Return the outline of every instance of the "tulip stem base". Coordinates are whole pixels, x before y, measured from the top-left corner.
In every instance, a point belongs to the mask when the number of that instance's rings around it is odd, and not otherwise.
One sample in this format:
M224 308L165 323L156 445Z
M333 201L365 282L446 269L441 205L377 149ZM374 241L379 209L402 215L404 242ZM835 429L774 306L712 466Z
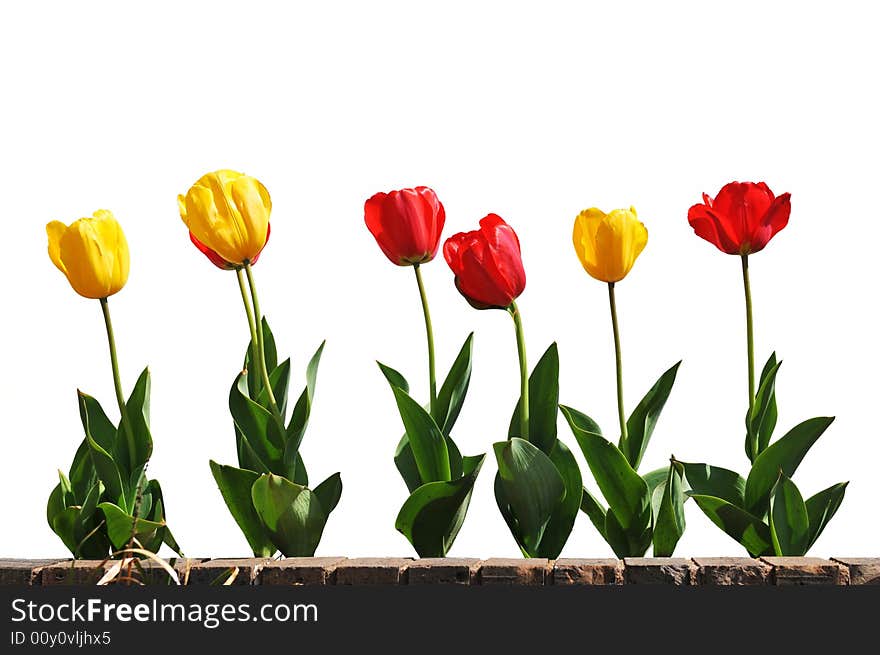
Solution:
M120 422L126 439L128 443L128 449L130 469L134 470L136 453L133 433L128 420L126 406L120 378L117 352L113 327L107 298L101 298L100 301L108 340L115 393L120 413Z
M517 304L514 300L507 308L513 319L515 327L519 361L521 386L520 409L520 437L526 440L529 440L529 381L527 360L524 333L521 317Z
M427 297L421 273L419 264L413 264L418 287L423 311L427 340L429 373L430 413L434 415L437 400L436 379L435 351L432 324Z
M615 292L615 286L614 282L608 282L609 296L609 300L612 324L615 351L616 373L616 387L618 414L621 437L621 442L625 443L628 438L627 428L624 405L622 365L622 358Z
M245 264L244 269L247 277L254 314L253 320L256 339L256 363L266 391L271 411L280 429L284 433L284 419L279 410L270 381L265 358L265 346L262 325L262 317L253 274L250 264Z
M749 410L752 411L755 399L755 372L754 349L753 313L748 262L748 255L744 253L741 257L746 311L747 343L748 377L749 401Z

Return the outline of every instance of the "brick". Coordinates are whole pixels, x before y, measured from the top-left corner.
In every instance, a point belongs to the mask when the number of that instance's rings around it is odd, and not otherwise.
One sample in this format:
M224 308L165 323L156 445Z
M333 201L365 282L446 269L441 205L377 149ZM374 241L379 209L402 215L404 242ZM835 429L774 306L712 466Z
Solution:
M833 560L847 567L849 572L851 585L880 585L880 558L833 558Z
M37 560L19 559L0 559L0 586L27 586L40 584L41 572L42 568L49 565L63 563L62 561L57 558L55 559L41 559Z
M577 585L619 585L623 583L623 563L616 559L560 559L555 561L552 573L552 584L560 586Z
M689 586L697 584L697 566L689 559L671 558L624 558L625 574L625 583L630 584L660 584L682 586Z
M333 583L336 567L346 559L342 557L320 557L314 558L304 557L302 558L287 558L268 562L261 568L259 576L259 584L266 585L294 585L298 586L307 585L325 585Z
M505 585L542 586L546 584L549 576L550 564L549 560L544 558L521 559L509 558L494 558L483 561L479 566L479 573L478 577L480 584L485 585L499 584Z
M760 559L773 566L773 579L775 584L780 586L795 585L844 585L849 584L849 572L848 568L832 561L813 557L764 557Z
M67 585L95 585L115 563L114 561L86 560L72 560L48 565L42 568L40 576L40 583L44 586Z
M466 585L475 584L478 566L480 559L462 558L423 558L412 562L408 565L408 584L412 585L425 584L445 584Z
M196 564L190 568L188 584L193 585L223 585L226 580L233 570L237 569L236 577L231 584L236 585L253 585L260 570L270 560L265 558L248 558L246 559L213 559Z
M715 557L713 558L694 558L694 562L698 567L698 578L699 584L709 586L737 586L766 585L772 583L772 567L761 560L742 557Z
M175 584L166 571L154 561L149 559L145 559L140 561L141 571L136 571L133 576L139 578L144 584L151 585L173 585ZM187 584L192 567L205 561L204 559L182 558L166 558L166 562L176 571L181 586Z
M345 560L336 567L336 585L391 585L406 584L407 569L413 560L398 558L360 558Z

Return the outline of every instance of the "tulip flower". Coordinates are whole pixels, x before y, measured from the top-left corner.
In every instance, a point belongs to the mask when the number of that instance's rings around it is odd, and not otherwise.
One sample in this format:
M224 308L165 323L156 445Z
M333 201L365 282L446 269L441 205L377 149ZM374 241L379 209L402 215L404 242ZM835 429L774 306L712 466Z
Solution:
M431 261L436 255L445 221L445 211L434 190L424 186L377 193L367 200L364 207L366 225L381 249L393 264L403 266L416 265Z
M180 549L164 522L164 504L158 482L147 479L145 472L153 449L149 426L150 379L148 369L142 373L128 401L124 397L120 377L117 351L108 298L122 289L129 275L129 249L122 228L108 210L98 210L91 217L79 219L68 226L58 221L47 223L48 253L54 265L64 273L73 289L80 295L100 302L107 336L114 387L120 418L119 426L111 424L97 400L79 392L80 412L87 438L78 450L68 478L59 472L60 482L50 496L47 508L47 520L75 557L106 558L108 549L132 548L136 541L147 550L156 550L164 542L179 553ZM106 527L111 523L132 525L130 535ZM141 504L145 494L152 498L144 510ZM141 520L150 527L144 532ZM100 512L106 517L99 521Z
M713 199L703 193L703 203L692 206L688 212L688 220L697 235L713 244L727 254L740 255L741 259L746 308L749 407L753 409L755 396L754 332L748 261L748 256L763 249L774 235L787 225L791 209L789 192L776 197L765 182L731 182L724 186Z
M178 196L178 204L181 217L189 230L192 242L219 268L238 268L255 263L268 240L270 232L269 219L272 205L268 191L257 179L232 170L220 170L203 175L184 195Z
M616 360L618 413L622 439L626 440L627 429L623 403L622 362L615 294L615 284L627 275L647 243L648 237L647 228L638 220L635 207L628 209L616 209L607 214L596 208L590 208L579 213L575 220L573 232L573 242L576 253L586 271L594 278L608 284Z
M607 214L598 209L593 208L582 211L575 220L573 235L574 248L585 270L595 279L609 283L614 283L621 280L628 274L647 242L647 231L642 223L638 220L635 208L631 206L629 210L617 209Z
M64 273L73 289L82 296L92 299L104 299L120 291L126 283L129 275L129 252L124 233L110 211L98 210L89 218L81 218L68 226L59 221L50 222L46 227L49 242L48 250L51 260L60 271Z
M618 557L641 557L653 543L653 556L671 556L685 528L684 520L681 465L671 461L667 468L640 475L638 470L655 425L672 389L681 361L666 370L638 404L628 419L625 415L621 347L615 291L617 283L627 276L649 240L647 229L638 219L635 207L606 212L594 208L581 211L575 219L572 238L575 251L583 267L591 277L607 284L616 364L616 384L619 436L617 445L605 439L597 423L587 415L567 406L560 407L579 444L590 469L608 505L607 509L586 490L582 497L582 509ZM629 491L625 503L617 490L624 483ZM653 502L655 498L662 498L660 503Z
M420 296L427 336L428 354L430 405L432 412L437 400L435 353L433 331L427 297L419 264L430 262L436 254L445 220L445 211L435 192L426 185L387 192L378 192L364 203L364 221L382 251L392 263L401 266L413 266Z
M428 410L409 395L409 384L401 373L377 361L394 395L405 431L397 447L394 460L411 494L399 511L395 526L410 542L421 557L445 557L454 542L466 514L475 482L485 455L456 457L459 451L451 435L463 404L470 380L473 334L467 337L438 393L433 328L420 266L435 258L445 220L445 211L435 192L428 187L421 186L372 195L364 204L365 224L388 259L397 266L412 266L419 291L427 338L429 395ZM446 498L448 502L438 502L438 498Z
M526 278L522 263L519 240L513 229L498 215L490 214L480 220L479 230L452 235L444 244L444 257L455 275L456 287L472 306L478 309L507 309L525 289Z
M185 195L178 195L178 206L181 218L188 229L191 242L218 268L236 271L240 293L244 304L252 341L257 349L254 359L275 420L280 425L282 418L269 377L266 361L261 312L252 270L269 238L270 226L271 198L266 188L255 178L236 171L224 169L202 175Z
M753 315L748 255L761 251L775 234L787 226L790 214L790 194L774 195L766 183L732 182L723 187L714 199L703 193L703 203L689 207L688 220L695 233L725 253L740 256L745 302L748 380L748 408L745 418L745 452L751 464L751 470L744 476L703 463L682 463L690 487L688 494L714 523L742 545L753 556L803 556L812 546L841 504L848 483L839 483L804 499L791 477L809 449L832 423L835 417L817 417L801 422L776 441L772 441L777 422L776 382L781 363L773 352L756 380L755 369ZM744 478L747 482L742 494Z
M131 431L125 416L125 403L120 380L115 340L107 298L121 290L127 281L130 263L128 245L121 227L109 210L98 210L89 218L82 218L67 226L57 220L46 225L49 256L55 266L64 273L75 291L86 298L100 300L109 344L116 396L122 417L122 424L126 426L127 436L132 440Z
M787 225L791 209L789 192L776 197L766 183L732 182L723 187L714 199L703 193L703 203L692 206L688 212L688 220L697 235L713 244L724 253L745 256L762 250L773 236Z

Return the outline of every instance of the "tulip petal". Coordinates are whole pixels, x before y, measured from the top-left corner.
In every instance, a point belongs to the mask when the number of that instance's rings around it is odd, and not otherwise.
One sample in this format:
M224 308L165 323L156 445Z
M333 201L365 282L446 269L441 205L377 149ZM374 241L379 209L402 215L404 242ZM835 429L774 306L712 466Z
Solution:
M60 255L60 243L63 236L67 229L66 225L59 221L53 221L46 225L46 230L48 238L48 253L51 260L56 267L63 273L67 273L66 269Z

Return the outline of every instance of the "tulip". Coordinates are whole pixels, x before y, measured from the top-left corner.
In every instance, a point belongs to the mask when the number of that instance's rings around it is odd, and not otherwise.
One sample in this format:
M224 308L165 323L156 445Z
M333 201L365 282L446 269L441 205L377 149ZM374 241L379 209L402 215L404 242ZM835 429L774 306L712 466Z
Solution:
M628 274L647 242L648 234L644 225L638 220L635 208L628 209L616 209L607 214L596 208L584 210L575 219L573 234L574 248L585 270L595 279L610 283L618 282Z
M46 227L48 238L48 253L55 266L64 273L73 289L82 296L92 299L104 299L120 291L127 282L130 262L128 245L121 227L109 210L98 210L89 218L81 218L68 226L59 221L51 221Z
M377 193L367 200L364 205L365 223L381 249L391 262L400 266L415 265L431 261L436 255L445 221L445 211L434 190L423 186L384 193Z
M703 203L692 206L688 212L688 220L697 235L713 244L727 254L740 255L741 260L746 312L749 407L751 413L755 400L754 330L750 279L749 275L748 256L763 249L772 237L788 224L791 209L789 192L776 197L766 183L732 182L723 187L714 199L703 193Z
M178 195L178 204L181 217L189 230L192 242L219 268L234 269L255 263L268 240L270 232L269 221L271 209L271 201L268 191L257 179L232 170L219 170L202 176L189 190L186 195Z
M507 309L523 291L527 282L522 262L519 240L513 229L500 217L494 214L490 214L480 220L480 230L452 235L444 244L444 257L455 275L455 284L461 294L477 309L499 308Z
M688 212L688 220L697 235L713 244L726 254L747 255L761 251L773 236L787 225L791 209L789 192L776 197L766 183L732 182L723 187L714 199L703 193L703 203L692 206Z
M624 279L647 244L648 232L644 225L639 221L634 206L629 209L616 209L607 214L595 207L581 211L575 219L573 234L573 242L576 253L583 267L591 277L608 284L609 298L615 353L618 416L622 442L627 440L627 428L624 408L621 349L615 291L615 283Z
M515 300L524 292L526 280L522 262L519 240L514 230L498 215L490 214L481 219L479 230L454 234L444 244L444 256L455 276L456 288L475 309L506 309L514 321L520 368L521 393L520 436L528 441L529 433L529 386L524 334L520 312Z

